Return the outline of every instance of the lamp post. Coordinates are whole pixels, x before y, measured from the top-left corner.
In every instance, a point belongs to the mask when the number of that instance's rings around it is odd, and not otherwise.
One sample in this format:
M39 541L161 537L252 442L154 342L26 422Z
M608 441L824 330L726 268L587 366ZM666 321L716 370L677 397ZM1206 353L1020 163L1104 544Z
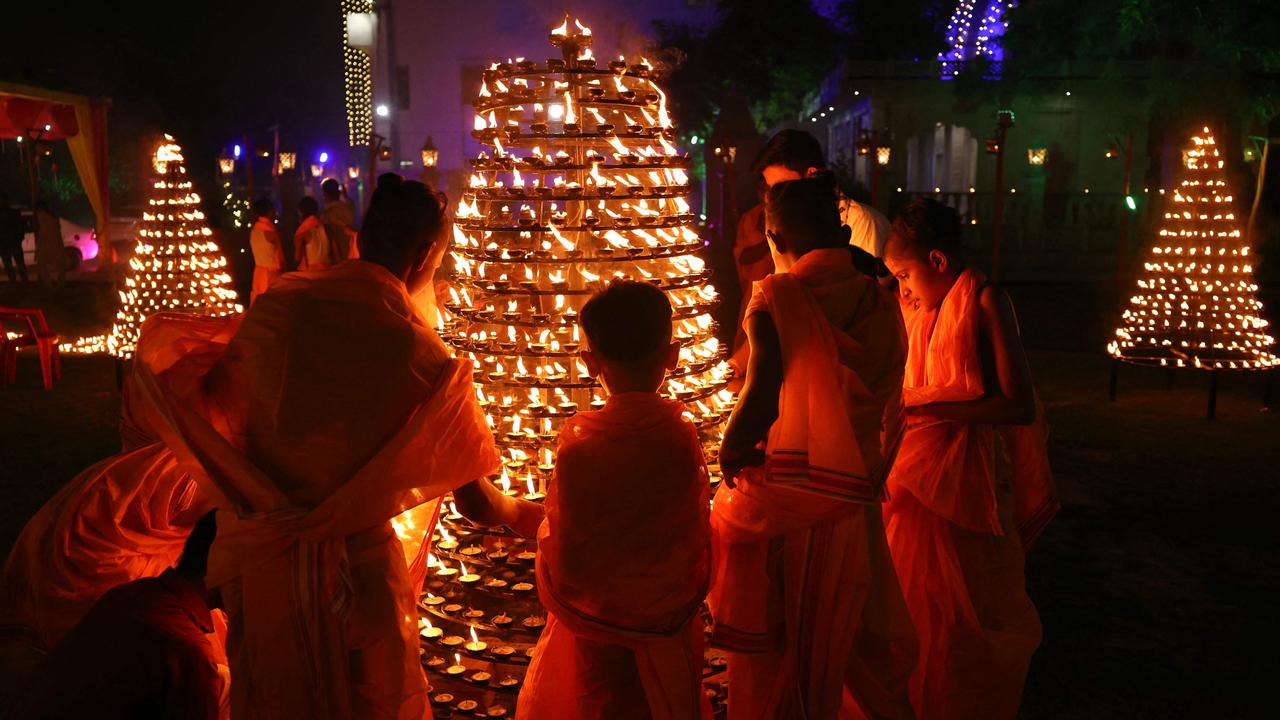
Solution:
M855 145L856 156L869 158L872 152L876 150L875 134L871 131L861 130ZM867 171L869 182L869 191L874 206L877 193L876 168L874 164L868 163ZM856 174L856 163L855 165L855 176Z
M1122 153L1124 158L1122 190L1124 206L1120 210L1121 215L1118 233L1116 252L1115 280L1118 293L1123 293L1123 281L1127 263L1129 214L1137 208L1131 196L1132 147L1133 143L1132 131L1128 131L1122 147L1114 136L1112 145L1108 147L1104 157L1116 160Z
M987 152L996 154L995 192L994 196L991 271L991 278L994 283L999 280L1001 229L1003 218L1004 153L1007 132L1015 123L1014 113L1010 110L999 110L997 114L997 119L994 137L987 140Z
M370 133L370 148L369 163L367 175L367 182L376 184L377 174L377 162L382 161L390 160L391 156L391 152L390 148L386 143L386 138L376 133Z
M436 184L436 178L439 152L433 142L432 137L428 135L420 151L424 182L433 186Z
M1023 215L1020 227L1025 233L1024 247L1030 245L1039 251L1042 247L1044 224L1043 219L1045 198L1046 170L1048 150L1040 136L1035 136L1027 151L1027 179L1028 189L1027 210Z
M734 165L736 158L736 147L732 145L714 147L714 154L723 162L718 171L720 178L721 196L719 225L722 236L732 243L736 235L736 229L729 227L729 220L737 218Z

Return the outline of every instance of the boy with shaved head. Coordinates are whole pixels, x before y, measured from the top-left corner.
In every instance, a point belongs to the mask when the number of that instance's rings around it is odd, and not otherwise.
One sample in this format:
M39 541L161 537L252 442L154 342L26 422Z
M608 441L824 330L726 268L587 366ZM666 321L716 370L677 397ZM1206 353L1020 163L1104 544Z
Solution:
M901 429L900 394L906 348L899 311L892 297L877 282L854 267L830 178L819 176L777 183L766 198L766 235L778 272L760 282L745 315L751 353L743 391L726 429L720 460L726 483L715 498L712 520L717 542L715 582L709 599L715 624L712 642L729 651L729 719L763 718L912 717L905 686L915 658L914 637L889 556L880 514L883 483Z
M908 427L889 480L890 499L884 512L890 547L920 641L920 661L911 680L912 701L919 718L1015 718L1028 665L1041 636L1039 617L1025 590L1023 553L1058 509L1045 449L1045 432L1010 298L966 262L960 243L960 220L954 209L923 197L906 207L895 221L886 252L886 263L899 283L903 304L909 314L909 347L903 395Z

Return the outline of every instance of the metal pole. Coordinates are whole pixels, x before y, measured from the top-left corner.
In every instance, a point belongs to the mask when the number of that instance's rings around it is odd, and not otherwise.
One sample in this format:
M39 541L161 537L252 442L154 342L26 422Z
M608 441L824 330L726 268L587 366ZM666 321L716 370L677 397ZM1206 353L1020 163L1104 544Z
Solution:
M244 162L246 177L246 191L251 203L256 201L253 174L254 146L250 143L247 135L242 135L242 144L244 148Z
M367 187L371 188L370 192L372 192L372 188L376 188L377 168L378 156L381 150L383 138L375 133L371 133L369 148L370 152L367 179L366 178Z
M1121 216L1118 241L1116 251L1116 267L1115 278L1117 293L1123 298L1123 285L1127 263L1128 245L1128 230L1130 210L1128 206L1128 199L1131 188L1131 176L1133 141L1132 130L1127 134L1124 162L1123 189L1124 205L1120 208Z
M1003 193L1004 171L1004 159L1006 128L998 125L997 136L995 190L993 212L993 223L991 269L991 278L993 282L999 282L1000 270L1001 233L1004 199Z

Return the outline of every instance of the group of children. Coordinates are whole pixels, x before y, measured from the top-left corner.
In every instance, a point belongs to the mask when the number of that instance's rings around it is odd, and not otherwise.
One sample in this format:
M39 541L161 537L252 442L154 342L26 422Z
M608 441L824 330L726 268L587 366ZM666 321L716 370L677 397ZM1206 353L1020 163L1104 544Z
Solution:
M200 716L429 718L412 609L421 579L391 530L390 518L452 492L459 510L475 522L538 535L537 588L549 615L518 701L517 718L708 718L712 709L702 687L705 604L712 620L709 642L728 654L728 718L1013 718L1041 626L1024 587L1022 554L1056 510L1039 409L1009 298L964 263L956 211L924 198L902 210L884 241L851 246L850 200L840 198L829 176L801 163L770 183L762 226L773 269L758 281L744 311L743 385L716 458L723 481L713 499L698 431L661 392L679 357L668 298L649 283L615 281L582 306L583 363L610 396L602 410L577 414L563 428L553 483L542 506L501 494L484 478L500 461L471 383L470 364L450 356L413 296L426 293L447 246L442 198L418 183L381 177L359 238L360 262L276 278L255 273L255 294L270 288L241 319L150 318L125 396L124 420L138 448L83 472L23 532L0 581L0 627L21 627L56 662L88 655L56 648L66 639L108 637L71 625L115 616L88 608L101 595L117 612L145 592L189 650L193 628L207 632L209 608L225 608L229 625L201 662L230 666L230 695L201 701ZM177 557L185 534L215 506L218 539L152 585L103 596L107 583L141 576ZM53 662L53 693L82 681ZM258 255L259 269L284 268L280 250ZM211 693L225 687L218 674L201 673ZM120 668L107 661L94 675L104 683ZM265 208L254 238L273 233ZM92 694L101 709L117 700L104 691ZM147 512L118 512L119 498ZM47 566L51 547L63 564Z
M321 185L324 201L323 210L315 197L305 196L296 203L300 222L293 236L294 262L299 271L328 269L348 259L359 258L356 238L354 209L336 180L328 178ZM270 198L262 197L255 201L252 207L256 220L250 231L250 243L254 264L250 303L266 290L275 279L288 270L283 244L276 226L276 208Z
M692 427L659 393L678 353L671 344L671 305L650 285L617 281L583 308L587 366L611 395L604 410L576 415L565 431L539 537L539 592L551 615L520 699L520 718L705 718L709 708L699 689L703 635L698 610L705 597L712 620L710 642L728 653L728 718L1014 718L1040 630L1038 615L1026 594L1022 554L1058 508L1045 451L1043 423L1009 297L964 262L957 212L929 198L913 202L900 213L883 241L883 266L851 243L846 210L829 175L809 169L769 184L763 224L774 271L757 282L743 315L747 341L745 380L718 454L724 482L707 510L705 464Z

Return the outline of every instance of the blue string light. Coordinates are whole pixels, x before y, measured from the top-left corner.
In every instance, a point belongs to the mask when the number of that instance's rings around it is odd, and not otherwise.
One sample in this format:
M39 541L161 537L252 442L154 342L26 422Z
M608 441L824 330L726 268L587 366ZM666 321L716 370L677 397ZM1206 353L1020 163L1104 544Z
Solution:
M942 79L950 79L957 76L965 63L980 58L984 58L997 65L1003 60L1003 50L1000 40L1009 25L1005 17L1007 11L1016 7L1016 0L984 0L984 9L979 17L976 11L977 0L960 0L947 26L946 38L949 49L937 56L942 62Z

